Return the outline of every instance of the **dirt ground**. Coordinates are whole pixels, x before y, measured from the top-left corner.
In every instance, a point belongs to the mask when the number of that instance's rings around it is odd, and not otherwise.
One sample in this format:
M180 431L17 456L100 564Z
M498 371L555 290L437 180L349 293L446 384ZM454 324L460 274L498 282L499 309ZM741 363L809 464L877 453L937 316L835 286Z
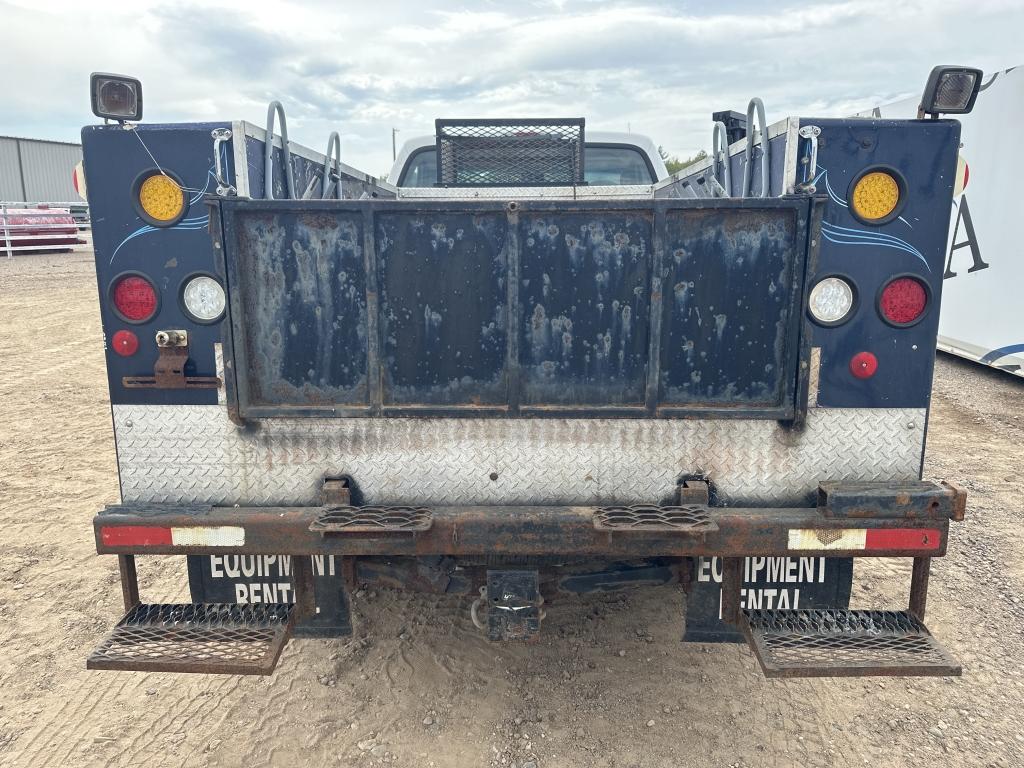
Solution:
M121 614L115 559L95 556L90 519L103 504L119 500L91 253L0 260L0 766L202 766L354 765L632 768L654 766L1014 766L1024 764L1024 612L1023 503L1018 490L1024 462L1024 382L947 357L939 357L925 476L957 481L970 489L968 520L955 527L948 556L933 565L929 626L963 663L963 678L768 682L745 646L680 644L682 592L675 586L569 601L551 609L538 646L491 645L472 627L465 600L376 590L353 602L356 633L343 641L297 640L287 647L277 672L270 678L88 672L83 665L87 654ZM862 606L901 607L909 581L909 561L858 562L855 601ZM181 557L140 560L143 599L187 599Z

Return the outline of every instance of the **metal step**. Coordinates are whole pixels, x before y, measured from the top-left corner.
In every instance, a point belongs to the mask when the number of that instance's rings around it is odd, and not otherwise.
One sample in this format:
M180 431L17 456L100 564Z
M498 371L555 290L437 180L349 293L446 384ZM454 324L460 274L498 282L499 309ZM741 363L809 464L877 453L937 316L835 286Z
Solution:
M595 512L593 520L594 528L599 531L618 532L634 532L700 534L717 531L719 527L711 518L707 507L696 505L668 506L641 505L598 508Z
M273 671L284 646L290 637L293 629L293 606L284 604L139 604L130 610L86 661L87 669L162 672L181 672L267 675Z
M365 534L414 533L429 530L434 522L430 509L404 506L367 506L361 507L343 506L326 510L310 524L309 530L323 534Z
M806 610L744 610L741 623L743 631L766 676L770 678L844 676L960 676L962 667L935 640L925 625L909 612L835 609L810 609Z

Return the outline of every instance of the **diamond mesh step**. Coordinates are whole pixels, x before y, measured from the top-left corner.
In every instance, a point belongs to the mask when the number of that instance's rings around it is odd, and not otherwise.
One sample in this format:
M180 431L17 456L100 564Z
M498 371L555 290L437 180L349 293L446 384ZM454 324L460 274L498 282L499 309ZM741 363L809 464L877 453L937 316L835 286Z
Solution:
M678 506L633 505L601 508L595 511L593 520L594 528L600 531L685 533L700 534L718 530L718 525L711 519L708 508L694 505Z
M833 609L810 609L806 610L744 610L743 630L766 676L771 678L792 677L895 675L904 676L953 676L961 674L961 666L935 640L924 624L907 612Z
M86 665L88 669L107 670L183 672L266 675L272 672L293 629L292 606L281 604L140 604L126 614L88 659Z
M310 524L309 530L323 534L413 533L430 529L434 520L429 509L401 506L370 506L358 507L346 506L326 510Z

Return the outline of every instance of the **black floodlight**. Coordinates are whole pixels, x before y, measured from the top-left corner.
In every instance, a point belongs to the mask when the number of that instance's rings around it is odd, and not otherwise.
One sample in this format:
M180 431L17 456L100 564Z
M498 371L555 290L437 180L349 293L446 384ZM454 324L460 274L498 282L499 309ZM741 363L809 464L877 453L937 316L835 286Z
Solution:
M109 73L92 73L90 78L92 111L98 117L120 121L137 121L141 119L143 106L141 82L135 78Z
M966 114L972 110L981 86L982 70L969 67L943 65L934 67L930 74L923 94L918 116L929 115L935 117L941 114Z

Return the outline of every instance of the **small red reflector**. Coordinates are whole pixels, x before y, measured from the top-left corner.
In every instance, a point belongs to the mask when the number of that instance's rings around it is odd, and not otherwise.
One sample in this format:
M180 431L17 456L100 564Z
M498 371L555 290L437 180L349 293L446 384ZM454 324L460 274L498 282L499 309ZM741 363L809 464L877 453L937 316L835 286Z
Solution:
M129 330L119 330L112 336L112 348L114 352L122 356L129 356L133 355L138 351L139 343L137 336Z
M170 528L166 527L142 526L112 526L101 528L101 542L107 546L159 546L172 544L172 533Z
M157 294L155 289L149 281L139 275L128 275L119 279L113 287L111 298L115 307L125 319L134 322L142 322L148 320L155 314L157 307Z
M878 366L878 362L876 356L869 352L861 352L856 354L851 358L849 367L853 376L862 379L868 379L876 373Z
M940 549L941 537L939 530L935 529L867 529L865 549L870 550L919 550L928 551Z
M884 319L895 325L906 325L917 321L923 314L927 304L927 292L924 286L919 280L909 277L899 277L887 284L881 294L879 301L879 309Z

